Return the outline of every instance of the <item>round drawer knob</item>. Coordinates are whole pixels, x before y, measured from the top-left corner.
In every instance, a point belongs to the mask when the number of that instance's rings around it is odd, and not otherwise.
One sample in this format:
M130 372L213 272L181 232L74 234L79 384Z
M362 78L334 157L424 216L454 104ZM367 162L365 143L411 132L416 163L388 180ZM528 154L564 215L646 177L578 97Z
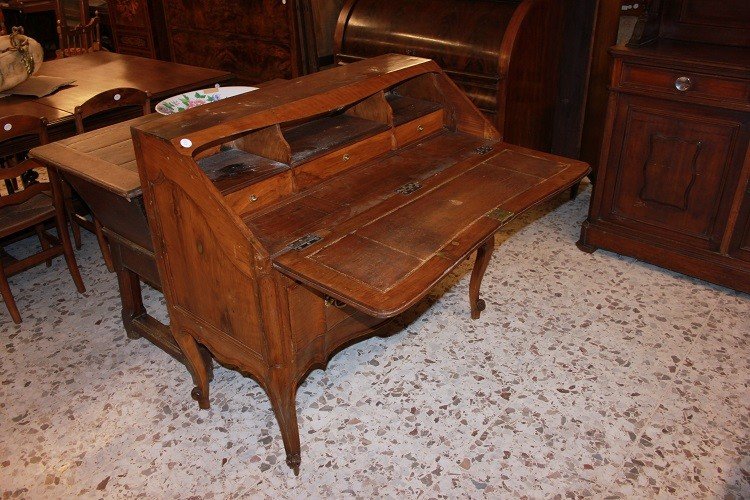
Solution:
M342 158L343 161L345 162L350 160L350 155L348 154L344 154Z
M688 77L684 76L676 79L675 83L675 87L678 91L683 92L688 91L692 86L692 80Z
M424 131L424 127L423 125L419 125L417 128L418 131L420 132Z
M251 195L249 198L250 201L252 202L256 202L258 200L258 196L256 195Z

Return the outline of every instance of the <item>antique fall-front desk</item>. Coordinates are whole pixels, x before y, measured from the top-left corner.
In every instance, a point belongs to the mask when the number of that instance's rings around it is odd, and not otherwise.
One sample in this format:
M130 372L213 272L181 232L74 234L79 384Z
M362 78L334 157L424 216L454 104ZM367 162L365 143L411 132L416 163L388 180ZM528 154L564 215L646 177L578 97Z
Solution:
M196 385L192 395L207 408L211 355L221 362L255 378L268 393L280 426L289 465L298 473L300 448L295 405L296 387L312 368L322 366L337 348L372 332L422 299L433 286L476 250L477 256L470 282L469 301L472 317L477 319L485 304L479 297L479 287L493 250L493 237L498 228L524 210L578 182L589 170L585 164L506 144L493 127L432 61L413 57L387 55L297 79L269 85L258 91L168 117L146 117L131 122L132 132L120 125L33 150L33 156L59 169L88 202L110 237L123 303L123 319L130 335L145 334L187 364ZM160 287L166 296L171 324L165 327L147 314L141 302L139 277Z

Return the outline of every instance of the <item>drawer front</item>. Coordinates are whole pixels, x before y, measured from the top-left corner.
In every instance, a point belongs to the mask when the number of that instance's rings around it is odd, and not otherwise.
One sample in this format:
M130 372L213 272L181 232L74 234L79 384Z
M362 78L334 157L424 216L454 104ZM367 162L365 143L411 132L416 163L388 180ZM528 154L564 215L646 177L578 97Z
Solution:
M717 250L721 241L741 168L744 151L747 147L749 118L746 114L630 96L620 96L605 180L604 217L641 233L684 243L697 248Z
M151 58L155 57L155 53L150 35L146 31L142 31L129 29L120 28L116 31L115 40L115 44L118 53L142 56Z
M347 146L327 154L321 157L295 167L294 172L297 187L300 191L313 186L341 172L362 164L391 150L392 144L392 136L390 131L386 131L364 140Z
M424 116L398 126L394 128L394 134L396 147L401 147L409 143L417 141L434 133L442 129L444 124L444 110L440 109Z
M292 194L293 190L293 183L290 171L286 171L225 196L226 203L236 212L242 216L268 206L279 201L283 198Z
M720 103L730 101L737 104L750 106L750 80L743 80L665 68L659 68L635 64L623 63L620 79L620 87L625 88L636 88L644 90L670 94L684 98L714 100Z

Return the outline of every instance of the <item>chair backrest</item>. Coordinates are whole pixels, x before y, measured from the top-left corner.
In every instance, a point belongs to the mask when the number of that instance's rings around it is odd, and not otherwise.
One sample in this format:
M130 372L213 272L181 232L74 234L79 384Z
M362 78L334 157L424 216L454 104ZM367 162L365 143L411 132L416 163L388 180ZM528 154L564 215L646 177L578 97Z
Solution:
M150 93L138 89L125 87L112 89L102 92L92 97L80 105L75 107L74 112L77 133L82 133L90 129L85 126L84 121L89 117L117 109L131 107L136 108L140 108L142 116L151 113Z
M10 116L0 117L0 145L10 140L25 136L34 136L38 137L39 145L48 144L47 120L36 116L26 115L8 115Z
M56 52L57 58L64 58L101 50L101 42L100 23L98 12L90 20L86 21L86 14L82 12L81 15L84 22L75 26L70 27L64 17L64 11L58 9L57 28L59 43L59 48ZM60 0L58 0L58 7L60 4Z
M48 144L47 119L27 115L12 115L0 118L0 147L7 141L13 140L21 137L36 136L39 144ZM35 183L25 189L8 194L0 197L0 208L21 203L27 200L43 191L52 191L48 182ZM15 179L30 169L44 167L34 160L25 160L12 166L0 168L0 181Z

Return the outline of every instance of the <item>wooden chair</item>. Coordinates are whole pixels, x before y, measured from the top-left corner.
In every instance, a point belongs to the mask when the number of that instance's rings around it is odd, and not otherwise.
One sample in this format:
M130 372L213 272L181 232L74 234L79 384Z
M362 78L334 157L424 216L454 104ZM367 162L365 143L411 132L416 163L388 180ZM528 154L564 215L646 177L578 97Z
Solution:
M86 292L76 263L67 228L59 179L55 170L49 170L50 182L36 183L7 195L0 196L0 239L4 239L33 228L36 232L43 250L20 260L13 259L9 256L0 260L0 291L10 314L16 324L21 322L21 317L6 278L44 262L50 267L53 256L64 255L71 275L79 292ZM21 115L0 118L0 143L22 136L38 136L41 144L47 143L46 120L31 116ZM13 179L18 177L28 170L34 168L45 168L34 160L29 159L8 168L0 169L0 180ZM53 220L58 236L53 235L47 232L44 224Z
M134 88L116 88L99 93L74 109L74 114L77 134L81 134L96 127L87 126L88 119L107 112L130 107L141 110L143 115L151 113L150 93ZM76 248L80 248L81 242L80 227L83 227L96 235L104 260L110 272L114 271L111 255L107 241L102 231L101 225L92 213L92 220L87 219L86 214L75 209L72 193L67 183L64 188L64 195L66 210L70 218Z
M59 48L56 52L56 58L61 58L74 56L101 50L101 43L100 20L97 12L89 20L88 13L88 0L56 0L57 29L59 41Z

